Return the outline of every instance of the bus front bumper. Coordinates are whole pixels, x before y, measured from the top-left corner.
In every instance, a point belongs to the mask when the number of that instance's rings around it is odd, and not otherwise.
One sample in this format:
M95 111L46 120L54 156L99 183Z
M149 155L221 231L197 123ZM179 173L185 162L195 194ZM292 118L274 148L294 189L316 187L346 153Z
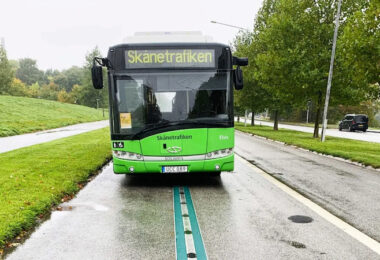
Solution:
M162 170L164 166L187 166L188 172L211 172L230 171L234 171L234 153L225 157L213 159L204 160L184 161L148 161L126 160L120 159L114 156L113 157L113 165L114 173L119 174L130 174L153 173L163 173Z

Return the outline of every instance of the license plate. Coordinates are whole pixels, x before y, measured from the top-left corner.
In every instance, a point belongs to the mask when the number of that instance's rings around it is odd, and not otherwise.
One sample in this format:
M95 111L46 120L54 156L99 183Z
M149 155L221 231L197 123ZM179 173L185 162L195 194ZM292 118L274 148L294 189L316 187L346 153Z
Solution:
M363 127L362 123L361 125L360 123L359 127Z
M188 166L163 166L162 168L162 172L165 173L175 173L188 172Z

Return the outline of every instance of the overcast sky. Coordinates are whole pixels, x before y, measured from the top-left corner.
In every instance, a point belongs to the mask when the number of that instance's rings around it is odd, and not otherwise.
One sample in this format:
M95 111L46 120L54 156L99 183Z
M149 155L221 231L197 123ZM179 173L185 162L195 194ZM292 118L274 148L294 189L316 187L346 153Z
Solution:
M209 22L213 20L246 28L252 29L255 15L262 4L262 0L238 0L234 1L218 0L206 1L208 0L175 1L161 0L157 1L151 0L61 0L13 0L2 2L0 12L0 37L5 37L5 45L9 59L17 59L27 57L36 59L39 69L65 69L74 65L82 66L87 52L98 46L103 55L107 55L108 47L122 42L122 39L139 31L201 31L205 34L212 36L216 42L230 43L239 30Z

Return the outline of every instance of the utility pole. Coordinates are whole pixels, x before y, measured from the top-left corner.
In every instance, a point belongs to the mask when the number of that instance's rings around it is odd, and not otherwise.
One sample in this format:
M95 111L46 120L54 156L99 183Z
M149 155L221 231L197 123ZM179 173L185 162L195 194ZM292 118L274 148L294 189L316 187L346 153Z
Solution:
M338 8L336 16L334 33L333 40L332 52L331 56L330 67L327 86L326 94L325 103L322 122L322 126L321 141L324 142L325 140L325 134L327 126L327 115L329 102L331 86L332 77L335 54L336 45L338 29L339 27L339 21L340 17L341 3L342 0L339 0L338 4Z
M309 122L309 112L311 103L310 99L308 102L307 100L307 111L306 124L310 123Z

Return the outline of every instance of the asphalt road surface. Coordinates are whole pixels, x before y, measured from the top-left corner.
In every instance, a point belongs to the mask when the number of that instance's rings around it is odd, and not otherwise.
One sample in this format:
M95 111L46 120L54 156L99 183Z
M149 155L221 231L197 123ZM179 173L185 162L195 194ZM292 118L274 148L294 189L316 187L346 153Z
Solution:
M327 129L326 134L326 135L330 136L350 139L364 141L380 143L380 131L370 131L364 132L360 131L350 132L346 130L340 131L337 129ZM279 124L279 128L289 129L303 132L312 133L314 132L314 128L310 127L283 124ZM265 121L255 120L255 123L259 125L273 126L273 122L269 122ZM244 122L244 118L240 118L240 122ZM251 120L247 120L247 124L249 125ZM320 131L321 133L321 128Z
M176 259L241 259L380 259L379 243L369 237L379 239L379 217L379 183L380 173L263 140L236 132L236 149L235 168L234 173L222 173L221 178L196 175L153 175L133 177L113 174L111 163L72 200L61 205L62 210L53 212L50 219L41 224L26 242L9 255L9 259ZM329 211L340 216L341 220L336 220L307 199L274 179L271 175L292 186ZM271 173L266 174L260 168Z
M72 125L60 128L52 129L38 132L0 138L0 153L2 153L29 146L33 145L47 142L66 137L75 135L94 130L106 127L110 124L108 120L104 120L100 121Z

